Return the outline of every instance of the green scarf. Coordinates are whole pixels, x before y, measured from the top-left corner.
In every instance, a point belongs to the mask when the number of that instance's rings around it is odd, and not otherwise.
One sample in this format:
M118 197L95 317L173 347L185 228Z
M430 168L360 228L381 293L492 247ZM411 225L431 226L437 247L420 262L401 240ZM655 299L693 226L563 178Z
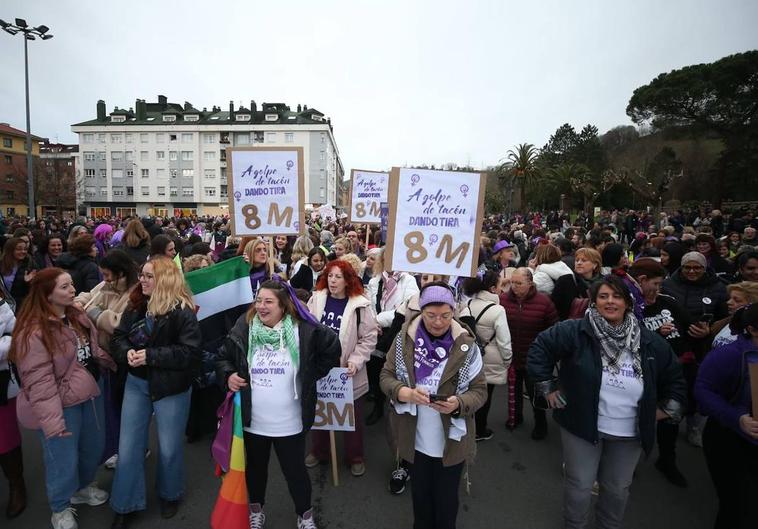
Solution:
M248 365L252 365L252 360L255 350L260 347L267 345L274 347L275 349L286 348L289 352L291 356L293 364L296 368L299 364L299 348L295 336L293 319L290 315L286 315L281 321L282 325L279 329L276 329L265 326L256 314L249 328L249 336Z

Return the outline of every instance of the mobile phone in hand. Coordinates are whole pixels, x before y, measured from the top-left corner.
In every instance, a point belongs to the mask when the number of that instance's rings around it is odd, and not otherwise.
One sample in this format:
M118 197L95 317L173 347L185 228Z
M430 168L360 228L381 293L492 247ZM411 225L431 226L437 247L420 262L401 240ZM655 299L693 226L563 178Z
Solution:
M448 397L436 394L429 394L429 398L430 402L434 402L447 401Z

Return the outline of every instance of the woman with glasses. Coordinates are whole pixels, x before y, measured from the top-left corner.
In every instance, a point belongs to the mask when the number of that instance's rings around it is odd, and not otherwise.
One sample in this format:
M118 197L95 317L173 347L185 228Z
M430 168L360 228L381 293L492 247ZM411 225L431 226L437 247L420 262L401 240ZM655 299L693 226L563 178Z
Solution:
M560 426L565 466L564 491L564 528L573 529L586 528L590 514L593 484L596 480L600 484L595 517L598 528L621 527L633 474L642 452L649 453L654 445L656 422L664 419L677 420L681 418L682 403L686 400L686 387L676 356L663 338L640 325L633 312L634 300L621 278L610 275L592 289L592 303L584 319L564 321L541 333L531 346L528 356L528 372L535 381L537 392L554 411L554 417ZM559 362L561 367L555 380L554 371Z
M201 337L192 297L176 264L166 256L156 256L146 262L139 277L139 287L131 291L128 305L111 339L111 354L120 365L129 365L122 408L118 458L112 489L111 506L116 513L112 527L118 529L129 526L134 512L146 509L145 472L143 459L148 445L148 436L151 419L155 415L159 452L156 482L162 517L166 519L173 517L185 492L184 473L184 432L189 412L191 387L194 374L199 368L201 359Z
M709 338L713 337L712 348L716 348L736 340L740 336L732 331L730 323L736 311L745 306L758 302L758 282L752 281L744 281L727 286L727 291L729 295L727 306L729 314L726 318L716 321L710 328Z
M470 461L475 451L475 435L474 414L487 400L487 388L483 370L482 356L471 333L454 319L455 299L449 287L441 283L430 283L421 291L419 301L421 314L408 321L395 340L381 373L381 388L393 402L396 440L400 456L411 464L412 497L415 529L449 529L455 527L458 509L458 490L464 462Z
M295 505L298 529L316 529L311 504L311 483L305 464L305 435L314 423L316 402L316 381L328 374L331 369L340 365L341 347L337 334L320 324L302 305L284 283L276 280L262 282L255 301L246 314L240 317L219 350L216 363L217 379L225 390L241 393L250 529L260 529L265 525L264 511L270 453L273 446Z

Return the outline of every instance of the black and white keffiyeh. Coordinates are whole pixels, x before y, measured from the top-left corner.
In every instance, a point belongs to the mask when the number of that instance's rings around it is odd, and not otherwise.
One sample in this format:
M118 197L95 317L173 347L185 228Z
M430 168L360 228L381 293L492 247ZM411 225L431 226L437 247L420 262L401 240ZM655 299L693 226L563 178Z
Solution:
M620 368L619 363L622 355L625 351L631 354L634 373L636 378L641 378L642 374L640 348L640 336L641 332L639 323L632 311L627 311L623 321L619 326L613 326L598 312L596 307L591 306L587 313L589 320L594 332L600 343L602 357L607 364L609 372L615 375L619 373Z

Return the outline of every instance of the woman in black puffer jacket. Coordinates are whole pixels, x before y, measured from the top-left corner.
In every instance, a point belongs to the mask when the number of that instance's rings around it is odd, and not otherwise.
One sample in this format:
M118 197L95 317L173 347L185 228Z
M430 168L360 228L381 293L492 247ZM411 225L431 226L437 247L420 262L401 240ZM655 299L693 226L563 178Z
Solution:
M58 259L57 265L67 271L71 276L77 295L83 292L89 292L102 281L102 276L96 261L97 249L94 236L90 234L84 234L79 236L71 242L67 253L62 254Z

